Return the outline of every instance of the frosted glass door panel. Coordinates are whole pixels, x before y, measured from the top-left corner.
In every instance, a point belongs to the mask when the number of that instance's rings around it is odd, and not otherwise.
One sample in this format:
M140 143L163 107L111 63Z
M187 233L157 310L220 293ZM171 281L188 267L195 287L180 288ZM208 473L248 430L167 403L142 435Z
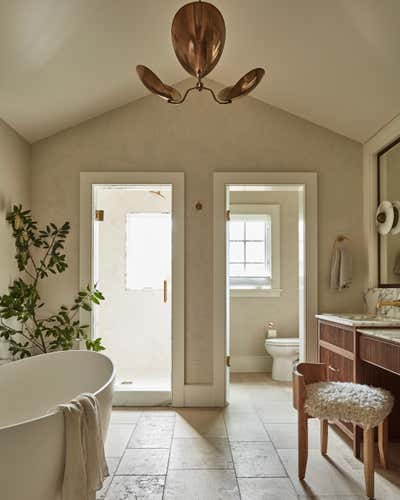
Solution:
M170 214L127 214L127 288L130 290L141 290L146 289L161 290L165 280L169 279L169 272L171 260L171 218Z

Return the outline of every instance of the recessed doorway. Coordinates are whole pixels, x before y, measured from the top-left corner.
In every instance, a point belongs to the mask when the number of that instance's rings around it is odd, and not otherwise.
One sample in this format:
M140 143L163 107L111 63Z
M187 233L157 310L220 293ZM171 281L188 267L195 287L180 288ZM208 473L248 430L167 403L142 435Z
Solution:
M318 297L317 262L317 176L313 173L292 173L265 172L261 173L216 173L214 180L214 312L214 371L215 375L214 388L216 399L222 407L229 402L229 386L231 367L240 372L269 372L273 363L265 351L265 336L269 322L281 324L283 328L278 336L297 338L296 342L298 355L301 360L315 360L317 351L317 335L315 317ZM286 265L290 268L290 273L282 273L282 245L290 245L293 250ZM290 209L290 221L285 222L286 235L283 242L282 226L283 204ZM288 298L287 305L280 309L276 304ZM249 339L251 326L255 326L254 339ZM260 317L260 324L254 322L256 312ZM287 320L289 315L293 316L290 325ZM238 324L232 325L232 320L240 323L238 333ZM232 345L238 352L231 353ZM290 312L287 306L291 303Z
M92 219L91 224L90 266L91 282L96 284L106 299L92 311L90 319L92 336L101 338L106 349L104 353L113 361L116 372L114 406L160 405L183 405L183 359L179 359L183 348L183 302L179 302L183 294L183 209L183 183L177 182L144 183L90 182L91 174L82 174L81 197L90 189ZM88 243L83 234L86 218L81 224L82 246ZM108 175L98 174L100 180ZM83 264L81 272L88 269Z

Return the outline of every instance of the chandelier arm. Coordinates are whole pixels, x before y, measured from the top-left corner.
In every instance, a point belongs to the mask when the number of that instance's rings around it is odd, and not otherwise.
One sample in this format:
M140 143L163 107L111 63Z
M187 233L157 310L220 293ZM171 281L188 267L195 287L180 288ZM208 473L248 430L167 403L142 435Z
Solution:
M232 103L232 100L223 101L218 99L213 90L211 88L201 85L200 87L198 84L194 87L190 87L192 88L187 89L183 96L179 101L175 101L170 99L168 99L167 103L178 105L178 104L182 104L186 99L189 93L195 90L200 91L205 90L211 93L212 96L215 102L219 104L228 104Z
M196 87L192 87L188 89L187 89L182 98L178 101L175 101L170 99L169 98L167 102L171 104L182 104L186 99L189 93L194 90L198 90L198 88Z
M232 100L223 101L218 99L214 92L211 88L207 87L203 86L205 87L202 87L202 90L206 90L210 92L214 100L219 104L228 104L232 103Z

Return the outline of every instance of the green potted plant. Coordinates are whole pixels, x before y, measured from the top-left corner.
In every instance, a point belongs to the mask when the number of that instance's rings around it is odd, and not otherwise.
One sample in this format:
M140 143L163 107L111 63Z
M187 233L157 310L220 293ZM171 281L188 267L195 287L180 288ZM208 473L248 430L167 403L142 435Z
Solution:
M73 306L62 305L55 314L41 314L45 305L40 296L39 288L44 280L50 276L63 273L68 267L64 250L64 243L70 231L70 225L68 221L59 227L52 222L42 229L38 229L38 223L32 219L31 210L23 210L21 205L13 207L6 219L12 230L16 252L15 256L20 274L9 287L8 293L0 296L0 337L9 343L9 350L14 357L23 358L34 354L45 353L57 350L68 350L73 348L84 339L87 349L97 351L105 350L100 339L90 340L87 333L88 325L81 325L79 319L79 310L91 311L93 304L98 305L104 298L102 294L96 287L87 286L85 290L80 291L73 301Z

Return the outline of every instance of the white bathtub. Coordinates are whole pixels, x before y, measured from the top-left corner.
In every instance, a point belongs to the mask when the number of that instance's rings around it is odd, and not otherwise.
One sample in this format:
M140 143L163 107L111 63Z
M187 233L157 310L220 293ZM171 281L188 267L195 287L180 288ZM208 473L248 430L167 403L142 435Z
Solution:
M97 396L101 408L104 432L107 431L111 414L113 386L115 376L112 362L102 354L86 351L64 351L46 354L10 363L0 367L0 498L6 500L61 500L61 487L64 464L64 423L63 414L53 410L57 404L69 401L83 392L91 392Z

